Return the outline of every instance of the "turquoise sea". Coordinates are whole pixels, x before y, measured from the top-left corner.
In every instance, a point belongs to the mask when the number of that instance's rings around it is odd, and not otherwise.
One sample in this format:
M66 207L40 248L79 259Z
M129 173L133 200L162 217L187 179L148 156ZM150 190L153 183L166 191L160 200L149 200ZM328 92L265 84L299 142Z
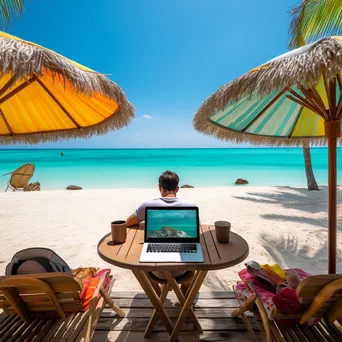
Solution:
M40 181L42 190L64 189L71 184L79 185L86 189L100 188L147 187L153 187L157 185L158 175L169 168L180 175L180 184L190 184L196 187L227 186L232 186L237 178L246 178L251 185L292 185L306 185L306 180L302 148L235 148L221 149L63 149L14 149L0 150L0 188L4 189L9 176L2 177L2 174L12 171L21 165L30 162L35 164L36 168L32 181ZM314 172L318 183L322 185L327 183L327 148L311 148ZM341 180L342 172L341 165L342 149L338 150L338 176ZM59 153L64 151L64 157Z

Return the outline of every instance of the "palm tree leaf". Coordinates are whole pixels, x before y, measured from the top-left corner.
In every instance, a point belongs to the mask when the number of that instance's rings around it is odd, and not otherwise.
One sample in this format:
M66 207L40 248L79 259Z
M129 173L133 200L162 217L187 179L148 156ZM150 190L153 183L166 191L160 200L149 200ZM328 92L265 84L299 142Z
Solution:
M342 35L342 0L304 0L302 4L292 10L292 21L290 26L290 30L292 38L289 44L289 48L295 48L303 45L303 41L308 43L324 36L331 35Z
M14 17L20 16L24 8L25 0L0 0L0 19L3 28L7 26L6 25L10 23L10 20Z

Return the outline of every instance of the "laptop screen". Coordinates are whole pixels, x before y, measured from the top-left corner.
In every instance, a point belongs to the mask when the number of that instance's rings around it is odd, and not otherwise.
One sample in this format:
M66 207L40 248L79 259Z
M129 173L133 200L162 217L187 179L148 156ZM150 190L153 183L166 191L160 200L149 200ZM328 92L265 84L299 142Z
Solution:
M145 242L199 242L199 220L198 207L147 207L145 212L146 216L145 227Z

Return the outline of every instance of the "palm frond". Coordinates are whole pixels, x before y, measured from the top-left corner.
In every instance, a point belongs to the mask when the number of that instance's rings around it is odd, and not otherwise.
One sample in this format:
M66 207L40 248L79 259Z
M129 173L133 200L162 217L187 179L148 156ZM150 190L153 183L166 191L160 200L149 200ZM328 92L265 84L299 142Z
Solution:
M291 13L292 17L290 28L291 39L289 45L290 48L295 48L318 39L325 36L338 35L342 35L342 0L304 0L301 4L293 9Z
M25 2L25 0L0 0L0 20L3 28L5 28L10 22L12 18L20 16L24 8Z

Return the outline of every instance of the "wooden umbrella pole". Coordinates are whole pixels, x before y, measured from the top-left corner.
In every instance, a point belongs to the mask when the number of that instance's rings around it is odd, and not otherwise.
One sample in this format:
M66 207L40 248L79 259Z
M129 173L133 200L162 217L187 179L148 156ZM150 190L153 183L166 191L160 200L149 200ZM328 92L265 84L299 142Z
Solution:
M328 139L328 270L329 274L336 274L336 257L337 235L337 156L336 145L337 139L340 135L340 120L334 120L325 122L325 134Z

